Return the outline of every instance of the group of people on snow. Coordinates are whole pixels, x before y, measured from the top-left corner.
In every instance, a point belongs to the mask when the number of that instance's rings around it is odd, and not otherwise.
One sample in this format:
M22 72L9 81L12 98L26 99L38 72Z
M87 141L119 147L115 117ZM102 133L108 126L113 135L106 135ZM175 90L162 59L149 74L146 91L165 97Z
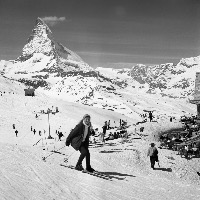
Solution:
M85 114L78 124L72 129L67 137L65 142L66 146L67 146L71 145L75 150L80 152L80 155L78 159L76 164L75 169L80 171L84 169L82 163L85 158L86 164L86 170L90 172L91 172L95 171L93 167L91 165L89 147L90 139L90 135L94 143L96 142L95 137L95 136L99 136L100 141L104 144L105 144L105 138L107 130L109 130L113 128L110 124L110 119L109 121L105 121L102 127L102 132L101 130L100 132L98 128L93 129L93 127L91 121L91 117L89 114ZM155 163L156 162L158 162L158 151L154 143L151 143L151 145L148 150L147 156L151 157L150 158L151 168L154 169ZM114 134L108 134L110 139L113 135L113 139L115 139L119 138L121 134L125 134L121 132L122 130L123 132L123 127L127 124L124 120L120 120L120 125L121 131L119 132L114 132ZM55 131L58 136L59 141L61 141L61 139L64 135L60 129ZM34 134L34 136L36 131L31 125L31 130ZM19 131L15 130L16 136L17 137L18 132ZM13 129L15 129L15 124L13 124ZM39 131L39 135L41 136L41 131Z
M160 136L161 147L163 148L163 147L174 150L179 152L177 153L181 155L181 157L183 156L188 159L189 158L194 157L192 156L199 157L200 155L200 139L199 137L200 133L199 128L200 128L197 122L197 117L193 116L190 117L182 116L180 119L183 125L182 129L178 131L167 133L164 134Z
M143 119L143 121L139 123L144 123L148 121L149 119L149 122L152 122L154 117L153 115L153 111L145 111L145 113L141 114L141 116ZM148 113L148 114L147 115L147 113Z

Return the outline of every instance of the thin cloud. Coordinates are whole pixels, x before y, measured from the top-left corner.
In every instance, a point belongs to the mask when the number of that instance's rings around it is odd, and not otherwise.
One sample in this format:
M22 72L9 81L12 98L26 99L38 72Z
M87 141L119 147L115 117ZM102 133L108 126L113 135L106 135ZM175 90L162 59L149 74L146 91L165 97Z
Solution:
M45 17L41 18L42 20L50 26L53 26L57 24L58 23L65 21L67 19L64 17L60 17L52 16L48 16L50 17Z

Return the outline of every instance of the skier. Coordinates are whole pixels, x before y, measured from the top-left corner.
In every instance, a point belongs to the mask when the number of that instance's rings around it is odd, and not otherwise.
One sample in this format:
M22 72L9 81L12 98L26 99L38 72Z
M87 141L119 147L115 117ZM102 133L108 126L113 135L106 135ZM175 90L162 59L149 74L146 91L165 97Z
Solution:
M110 119L107 124L107 130L111 129L110 128Z
M91 135L91 142L95 144L96 144L96 141L95 136L99 136L98 128L95 128L94 130L94 134Z
M83 159L86 158L86 169L89 173L90 172L96 171L91 167L90 162L89 141L89 136L92 134L94 134L94 130L92 128L90 120L90 115L86 114L85 114L82 119L70 133L67 138L66 141L66 146L69 146L71 143L71 145L75 150L79 150L80 152L81 153L79 158L75 167L75 169L80 171L84 170L82 163Z
M102 128L103 129L102 138L102 143L105 144L105 139L104 138L106 133L107 127L107 122L106 120Z
M62 140L60 139L64 136L62 132L58 131L58 138L60 142Z
M16 137L18 137L18 132L19 131L15 130Z
M151 111L149 113L149 117L150 123L152 121L153 117L153 115Z
M154 171L155 167L154 169L155 162L158 162L158 152L157 148L156 148L154 143L151 143L149 148L148 151L147 156L150 156L150 159L151 167Z

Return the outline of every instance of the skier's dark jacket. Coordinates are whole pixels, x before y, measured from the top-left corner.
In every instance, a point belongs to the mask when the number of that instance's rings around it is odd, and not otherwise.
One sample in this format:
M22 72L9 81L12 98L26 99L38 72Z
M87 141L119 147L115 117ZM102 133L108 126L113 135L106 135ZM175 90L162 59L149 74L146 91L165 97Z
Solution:
M85 126L83 123L83 120L81 120L79 124L77 124L75 128L71 131L66 140L66 146L69 146L71 143L71 145L75 150L79 150L80 147L83 139ZM88 129L88 133L85 139L85 144L88 148L89 144L89 137L91 134L95 134L93 133L94 131L92 130L91 132L90 126Z

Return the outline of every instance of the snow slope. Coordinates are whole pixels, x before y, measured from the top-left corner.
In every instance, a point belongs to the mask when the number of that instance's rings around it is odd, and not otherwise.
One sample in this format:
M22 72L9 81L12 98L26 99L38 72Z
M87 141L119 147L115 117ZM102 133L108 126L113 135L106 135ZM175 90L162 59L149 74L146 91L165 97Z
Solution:
M172 127L180 127L181 125L177 120L170 124L168 118L158 114L161 117L155 122L142 124L135 126L138 119L129 118L124 115L111 111L49 97L37 90L35 97L24 97L24 86L1 76L1 84L0 109L1 113L0 136L0 152L1 156L0 163L0 199L18 200L25 199L46 200L53 199L57 200L74 199L105 199L109 200L120 199L141 199L145 200L158 199L162 200L169 199L175 199L179 200L190 199L198 199L200 195L199 185L200 181L197 172L199 172L199 159L187 161L175 153L167 150L159 150L159 154L161 169L153 171L151 170L149 160L146 156L146 152L150 142L155 134L162 130ZM110 177L110 181L85 174L60 166L64 162L64 158L68 158L68 164L75 165L79 155L72 147L65 147L65 137L59 142L54 131L60 130L67 136L71 128L74 127L86 112L91 115L94 128L98 127L100 130L105 120L111 120L111 125L118 124L120 119L126 120L131 126L129 129L131 134L127 143L120 139L107 141L103 147L97 138L97 144L91 144L90 150L91 154L91 162L93 167ZM51 135L56 139L47 139L49 127L47 115L39 113L42 109L47 110L48 107L54 109L58 106L59 112L54 115L50 114ZM158 103L168 104L165 108L174 107L168 113L173 114L175 106L172 102L165 102L163 97ZM141 126L145 127L143 135L138 134ZM184 111L186 107L179 102L180 110ZM158 112L160 107L154 103L154 107ZM31 125L36 131L35 136L31 129ZM19 130L18 137L15 136L15 130ZM142 93L137 97L142 99ZM35 118L36 112L40 117ZM41 130L42 136L38 135ZM56 150L55 154L50 151ZM148 102L154 102L154 99ZM15 129L12 127L15 123ZM45 157L45 161L41 158Z

